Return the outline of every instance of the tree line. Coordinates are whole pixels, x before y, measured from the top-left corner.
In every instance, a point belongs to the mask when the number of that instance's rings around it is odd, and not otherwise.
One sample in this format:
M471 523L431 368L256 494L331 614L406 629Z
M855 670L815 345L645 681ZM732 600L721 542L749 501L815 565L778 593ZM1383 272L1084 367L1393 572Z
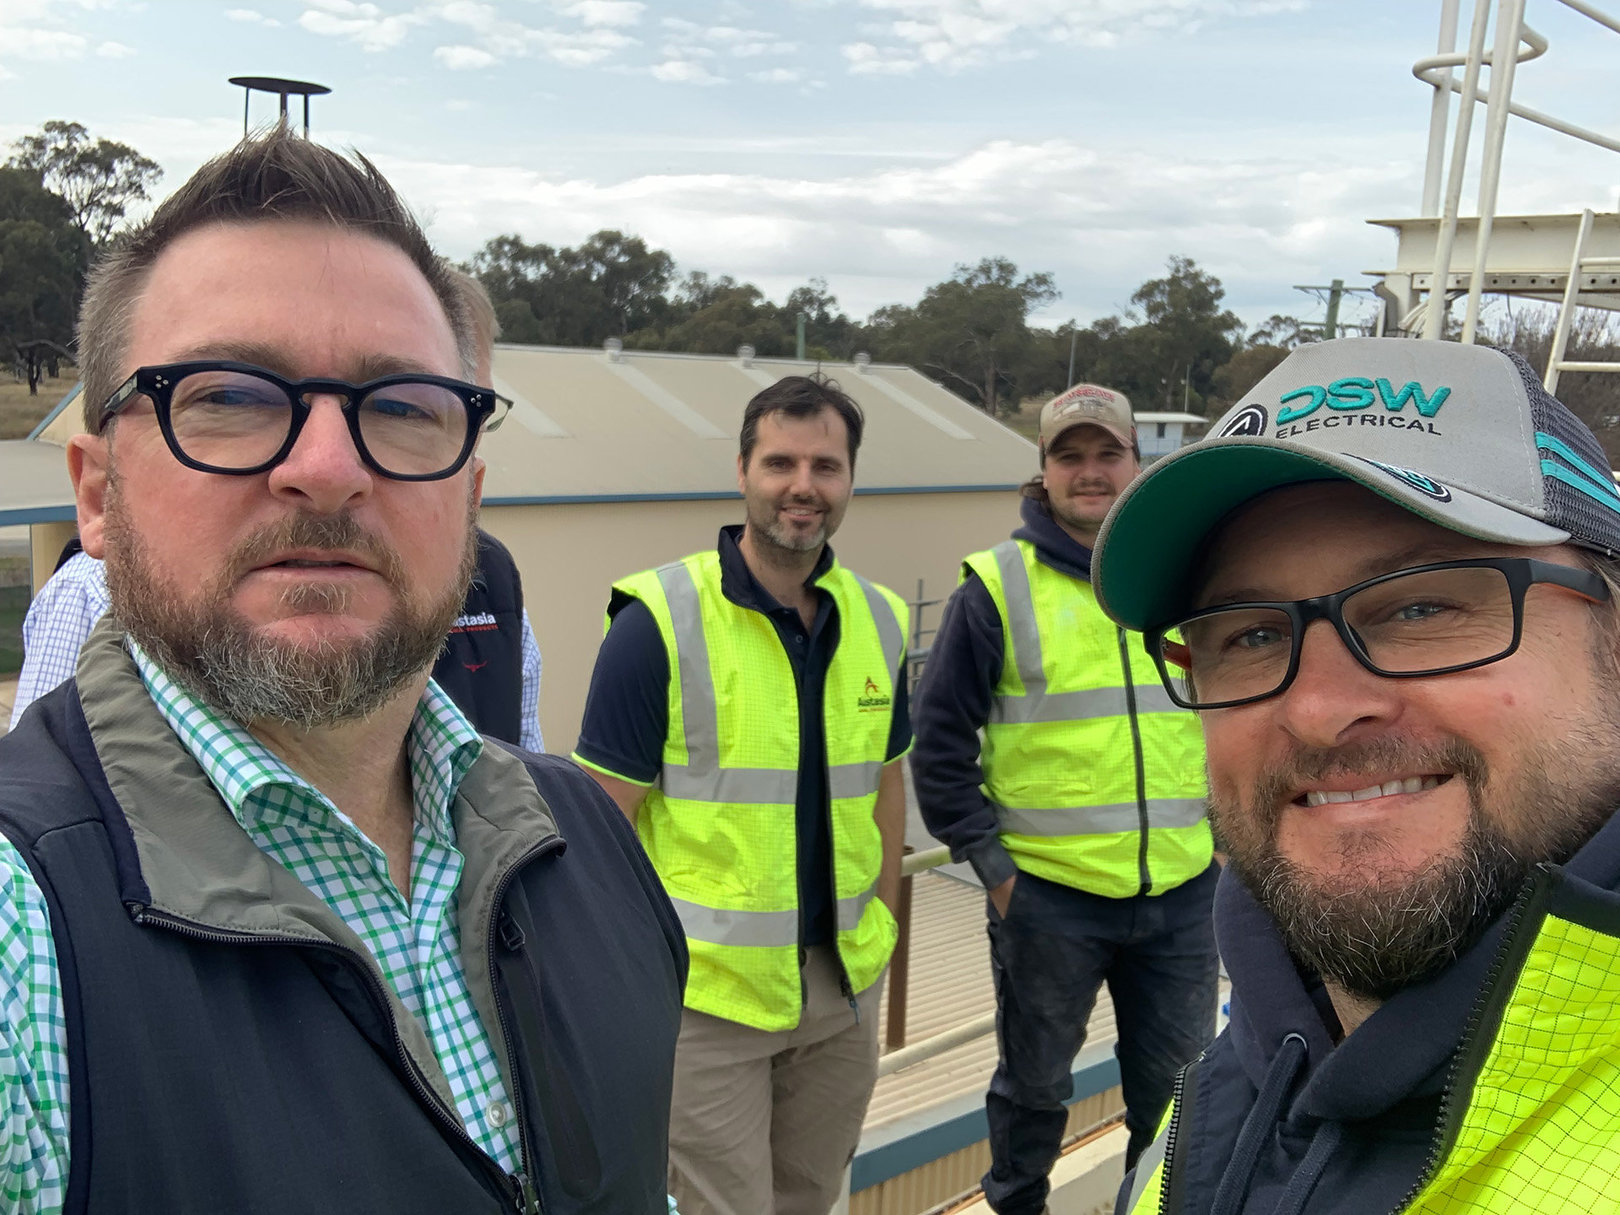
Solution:
M913 303L882 306L863 322L845 314L823 278L811 277L778 304L754 284L694 269L682 274L673 255L632 234L603 229L574 247L529 242L516 232L491 237L464 266L488 288L507 342L588 348L615 337L628 349L731 355L746 344L762 357L794 355L802 338L807 358L846 362L862 351L878 361L908 364L988 413L1003 415L1082 380L1103 383L1126 393L1138 409L1217 415L1281 361L1289 349L1320 337L1320 330L1293 316L1277 315L1249 330L1225 304L1221 281L1185 256L1169 256L1163 274L1141 283L1122 312L1089 323L1044 327L1031 321L1059 298L1052 273L1024 271L1004 256L963 263ZM0 174L0 355L35 392L42 376L73 357L73 326L86 268L162 178L160 166L125 144L94 138L78 123L53 121L15 142ZM1566 375L1559 394L1620 457L1620 376ZM1542 367L1551 341L1548 315L1522 308L1485 331L1486 340L1521 352ZM1620 361L1620 331L1602 314L1582 312L1571 351L1591 361Z

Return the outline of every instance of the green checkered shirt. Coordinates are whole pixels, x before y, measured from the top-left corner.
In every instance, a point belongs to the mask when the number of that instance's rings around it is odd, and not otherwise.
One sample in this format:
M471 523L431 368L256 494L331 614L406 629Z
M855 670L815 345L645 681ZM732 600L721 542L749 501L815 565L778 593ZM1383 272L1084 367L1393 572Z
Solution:
M509 1173L520 1167L518 1128L495 1059L495 1044L474 1007L462 968L456 893L464 859L455 846L450 807L459 783L481 752L482 740L449 698L430 680L407 735L415 810L409 904L389 878L385 855L351 820L240 726L190 697L131 642L130 649L155 704L253 841L331 907L365 943L404 1006L421 1022L448 1082L469 1136ZM0 839L0 1024L6 1031L0 1043L0 1210L28 1215L61 1211L68 1172L68 1070L60 984L44 899L16 848Z

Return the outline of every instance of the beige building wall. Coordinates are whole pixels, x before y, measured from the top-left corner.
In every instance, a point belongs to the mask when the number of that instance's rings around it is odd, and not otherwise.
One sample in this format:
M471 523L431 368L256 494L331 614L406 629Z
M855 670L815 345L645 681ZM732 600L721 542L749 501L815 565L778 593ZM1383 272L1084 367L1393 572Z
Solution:
M575 744L613 580L714 545L720 525L742 521L741 499L714 500L485 507L482 524L510 548L522 574L526 605L542 652L541 724L548 751L567 754ZM1004 539L1018 524L1018 495L1005 491L857 496L832 544L842 563L897 592L906 602L915 599L918 578L926 581L926 598L944 598L955 585L961 557ZM925 611L924 625L937 625L940 606Z

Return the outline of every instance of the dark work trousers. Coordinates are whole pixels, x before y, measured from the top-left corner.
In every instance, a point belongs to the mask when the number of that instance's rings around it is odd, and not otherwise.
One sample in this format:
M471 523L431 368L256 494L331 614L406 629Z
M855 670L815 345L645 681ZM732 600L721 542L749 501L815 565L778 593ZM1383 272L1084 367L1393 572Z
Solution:
M988 1202L997 1215L1034 1215L1044 1208L1049 1189L1048 1174L1058 1154L1067 1118L1065 1103L1072 1095L1072 1065L1101 985L1106 981L1114 1004L1129 1143L1127 1169L1153 1139L1179 1071L1213 1039L1217 995L1217 959L1212 922L1212 899L1218 870L1213 865L1204 874L1164 894L1117 899L1097 896L1020 872L1005 919L989 908L991 962L997 997L999 1061L986 1097L992 1166L981 1182Z

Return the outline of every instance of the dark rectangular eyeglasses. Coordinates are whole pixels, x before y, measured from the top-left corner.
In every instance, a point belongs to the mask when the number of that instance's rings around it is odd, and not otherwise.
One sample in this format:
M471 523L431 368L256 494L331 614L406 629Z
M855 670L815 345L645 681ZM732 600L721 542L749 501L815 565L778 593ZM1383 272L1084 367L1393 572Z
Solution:
M312 397L328 394L342 398L341 408L360 458L373 472L398 481L432 481L455 475L471 454L481 432L497 427L511 403L490 389L444 377L414 373L390 375L359 384L327 379L288 380L264 368L232 361L208 360L139 367L102 407L98 429L104 431L112 418L137 395L151 400L161 432L173 456L190 469L226 475L248 475L269 471L289 456L309 415Z
M1590 570L1527 558L1502 557L1455 561L1420 566L1379 576L1332 594L1288 602L1244 602L1211 607L1148 633L1145 640L1171 698L1182 707L1197 709L1229 708L1281 694L1297 676L1304 633L1313 620L1328 620L1352 655L1370 672L1392 678L1431 676L1476 668L1509 657L1521 643L1525 591L1539 583L1562 587L1597 603L1611 598L1605 582Z

